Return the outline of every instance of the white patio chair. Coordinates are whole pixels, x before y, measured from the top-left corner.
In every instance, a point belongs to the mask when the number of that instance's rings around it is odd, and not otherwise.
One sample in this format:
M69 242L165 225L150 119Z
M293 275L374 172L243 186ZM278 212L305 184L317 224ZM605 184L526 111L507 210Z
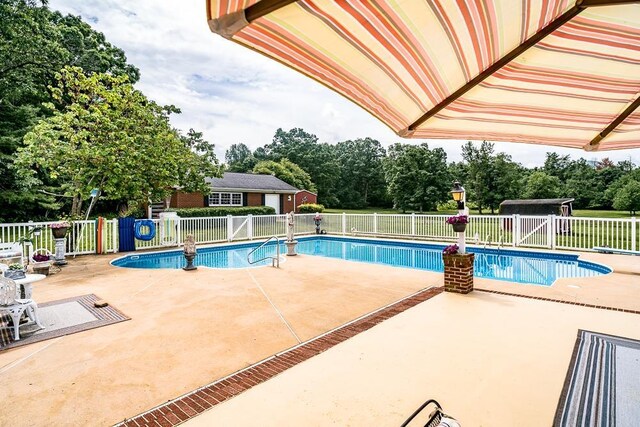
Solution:
M10 315L13 323L14 337L16 341L20 339L19 335L20 319L25 312L31 322L26 324L36 324L42 329L45 327L40 323L37 312L38 308L36 303L31 299L18 299L18 285L12 280L5 277L0 277L0 314L6 313Z
M18 243L4 243L0 241L0 260L7 263L18 262L23 263L23 254L21 245Z

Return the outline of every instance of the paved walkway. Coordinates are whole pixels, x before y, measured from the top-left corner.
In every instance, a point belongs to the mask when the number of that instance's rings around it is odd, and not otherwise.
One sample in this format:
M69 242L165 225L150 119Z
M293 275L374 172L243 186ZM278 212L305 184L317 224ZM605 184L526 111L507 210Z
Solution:
M304 362L187 422L185 426L276 426L291 425L320 426L399 426L425 399L436 398L445 410L460 421L462 426L532 427L551 426L579 328L640 339L640 315L478 292L467 295L441 294L418 305Z

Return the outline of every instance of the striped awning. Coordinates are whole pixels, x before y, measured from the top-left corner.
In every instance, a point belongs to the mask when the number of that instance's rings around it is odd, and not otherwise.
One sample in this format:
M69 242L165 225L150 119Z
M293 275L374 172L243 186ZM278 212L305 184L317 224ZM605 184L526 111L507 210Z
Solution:
M212 31L276 60L314 79L358 104L403 137L433 139L481 139L551 145L594 150L610 150L640 147L640 0L288 0L207 0L208 21Z

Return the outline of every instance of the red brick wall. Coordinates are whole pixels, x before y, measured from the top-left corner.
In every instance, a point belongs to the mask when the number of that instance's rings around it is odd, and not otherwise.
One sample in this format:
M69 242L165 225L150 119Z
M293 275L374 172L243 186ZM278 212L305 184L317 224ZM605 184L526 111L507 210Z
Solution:
M285 214L295 210L295 199L294 194L281 194L283 211L282 210L281 214ZM288 199L290 198L291 200Z
M170 204L170 208L190 208L205 207L203 194L198 192L194 193L186 193L178 191L172 194Z
M445 291L466 294L473 291L474 255L473 253L466 253L468 254L447 255L443 255L444 267L444 283Z
M297 211L297 206L298 206L304 203L313 203L313 204L317 203L317 195L310 192L306 190L302 190L296 194L295 199L295 206ZM306 198L306 201L302 200Z

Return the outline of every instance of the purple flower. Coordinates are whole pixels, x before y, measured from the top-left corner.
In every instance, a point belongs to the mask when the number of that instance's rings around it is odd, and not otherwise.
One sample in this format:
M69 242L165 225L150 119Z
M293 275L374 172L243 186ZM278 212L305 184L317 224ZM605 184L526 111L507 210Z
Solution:
M32 257L34 262L42 262L49 261L50 259L49 255L43 254L34 254Z
M55 229L66 228L70 227L70 226L69 222L65 221L61 221L63 222L55 223L51 224L50 227L51 229Z
M451 225L456 224L466 224L470 221L469 220L468 216L464 215L458 215L447 218L446 223Z
M459 248L457 244L453 244L448 246L443 249L443 254L448 255L453 255L458 253L459 249Z

